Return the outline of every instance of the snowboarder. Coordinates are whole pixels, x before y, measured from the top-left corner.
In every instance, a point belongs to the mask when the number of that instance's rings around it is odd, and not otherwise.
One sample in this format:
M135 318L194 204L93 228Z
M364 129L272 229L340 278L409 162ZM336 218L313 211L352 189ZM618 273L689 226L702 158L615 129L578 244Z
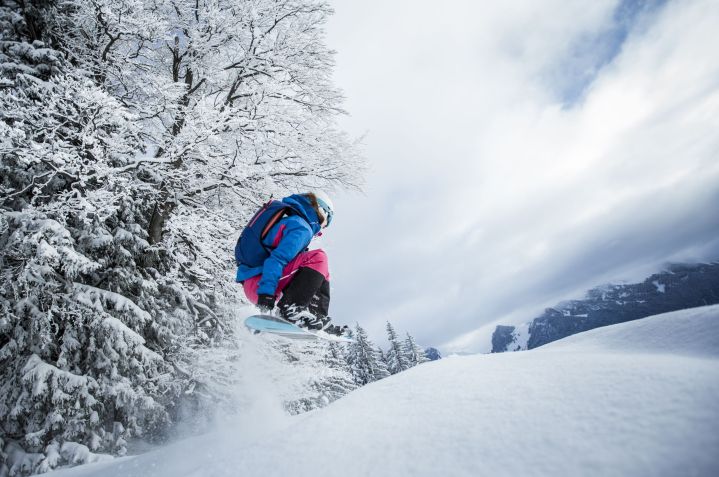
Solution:
M279 201L270 201L256 213L243 232L235 249L238 265L236 281L242 284L246 297L264 313L272 313L276 304L280 317L308 330L322 330L332 334L341 335L347 327L332 324L328 315L330 296L328 261L326 253L320 249L311 250L307 248L313 237L321 235L321 230L330 225L334 211L332 202L326 194L320 191L292 195Z

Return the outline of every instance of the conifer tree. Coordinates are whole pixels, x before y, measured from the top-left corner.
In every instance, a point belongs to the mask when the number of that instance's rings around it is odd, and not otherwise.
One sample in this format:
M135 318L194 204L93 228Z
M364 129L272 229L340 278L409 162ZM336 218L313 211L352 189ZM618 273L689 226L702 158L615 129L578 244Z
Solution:
M82 442L92 450L123 454L128 436L152 433L169 421L169 402L180 394L178 383L160 378L173 374L168 345L182 327L174 292L163 287L172 279L157 279L164 271L157 260L154 270L139 270L138 263L151 260L141 223L144 189L136 185L130 176L109 173L114 169L125 167L142 147L141 131L119 101L104 91L66 59L65 53L53 47L59 40L49 29L48 11L58 5L52 2L4 2L0 8L2 78L0 82L0 321L0 426L7 441L33 452L42 452L70 442ZM47 454L30 471L46 470L63 461Z
M347 362L345 349L338 343L330 342L327 346L323 362L330 371L321 381L319 385L326 403L332 402L357 388L353 378L352 371Z
M391 374L388 369L387 364L385 360L385 355L381 349L382 348L377 347L375 351L376 356L377 366L374 373L375 381L389 377Z
M407 360L401 344L394 329L388 321L386 327L387 334L390 347L386 354L386 359L388 371L392 374L396 374L409 368L410 367Z
M423 363L429 361L425 354L424 350L416 344L413 337L407 332L406 338L403 344L403 352L408 363L410 367L413 367Z
M357 387L341 346L337 343L319 340L317 341L290 341L281 343L279 349L284 356L284 367L291 369L292 378L283 380L283 385L291 389L286 398L284 404L287 411L293 415L322 407L338 399L353 390ZM281 366L275 366L275 372L282 373Z
M82 445L95 452L125 453L126 440L134 436L155 437L172 422L181 400L203 400L194 350L219 342L227 331L225 305L235 300L237 287L229 278L231 244L245 218L270 194L316 186L357 186L359 162L351 142L335 125L342 97L331 83L332 54L323 41L323 24L331 10L326 3L304 0L290 2L225 0L219 2L126 0L9 0L0 2L0 390L0 455L21 455L20 449L36 454L26 471L40 472L76 459L70 450Z
M380 348L382 347L378 347L377 350L378 359L384 366L388 371L389 373L389 365L387 359L387 354Z
M361 386L377 380L385 376L380 363L378 355L373 343L369 339L365 330L358 324L356 324L353 335L354 341L348 345L347 361L354 377L355 383Z

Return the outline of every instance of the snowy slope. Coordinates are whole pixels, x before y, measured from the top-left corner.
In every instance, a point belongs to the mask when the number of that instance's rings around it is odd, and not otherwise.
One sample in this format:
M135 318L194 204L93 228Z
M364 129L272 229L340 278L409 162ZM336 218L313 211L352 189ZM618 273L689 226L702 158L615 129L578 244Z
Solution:
M671 313L582 333L531 351L450 358L426 364L362 388L322 410L292 418L279 416L273 406L260 407L243 423L235 423L222 430L136 457L60 471L53 476L174 476L332 476L403 475L502 476L625 475L634 476L719 475L719 330L719 305Z
M601 351L658 353L704 357L719 359L719 305L715 305L662 314L630 322L599 328L575 335L544 345L543 350L559 350L577 352Z

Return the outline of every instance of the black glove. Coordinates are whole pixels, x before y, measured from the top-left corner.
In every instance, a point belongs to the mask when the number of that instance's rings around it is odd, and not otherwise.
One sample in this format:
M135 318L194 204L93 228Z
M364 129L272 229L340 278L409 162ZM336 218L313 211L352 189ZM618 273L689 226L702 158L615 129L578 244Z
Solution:
M270 295L259 295L257 305L261 312L266 313L271 312L275 305L275 297Z

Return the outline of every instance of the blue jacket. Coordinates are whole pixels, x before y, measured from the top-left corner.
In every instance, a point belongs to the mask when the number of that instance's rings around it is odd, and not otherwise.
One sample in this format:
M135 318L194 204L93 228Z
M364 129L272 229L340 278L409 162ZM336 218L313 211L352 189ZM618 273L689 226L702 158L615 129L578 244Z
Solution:
M291 206L296 213L283 218L272 227L262 243L269 247L275 247L262 266L252 267L240 265L237 270L236 281L240 282L258 275L262 275L257 293L274 296L284 267L301 252L306 249L314 236L320 232L321 228L320 221L308 198L297 194L282 199L283 202Z

